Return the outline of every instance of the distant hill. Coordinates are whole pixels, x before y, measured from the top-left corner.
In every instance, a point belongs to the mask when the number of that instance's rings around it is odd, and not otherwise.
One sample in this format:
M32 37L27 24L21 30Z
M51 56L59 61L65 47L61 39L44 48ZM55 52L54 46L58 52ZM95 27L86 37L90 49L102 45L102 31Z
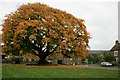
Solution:
M95 54L106 53L110 53L110 51L108 50L90 50L90 54Z

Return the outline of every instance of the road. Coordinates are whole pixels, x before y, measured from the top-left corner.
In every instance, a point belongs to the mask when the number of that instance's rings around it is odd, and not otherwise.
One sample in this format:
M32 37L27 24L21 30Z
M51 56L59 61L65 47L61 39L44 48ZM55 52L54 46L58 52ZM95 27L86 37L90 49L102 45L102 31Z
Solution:
M91 64L93 65L90 64L88 65L80 65L83 66L92 67L104 69L113 70L120 70L120 66L119 68L115 66L116 67L112 66L114 67L102 67L99 65Z

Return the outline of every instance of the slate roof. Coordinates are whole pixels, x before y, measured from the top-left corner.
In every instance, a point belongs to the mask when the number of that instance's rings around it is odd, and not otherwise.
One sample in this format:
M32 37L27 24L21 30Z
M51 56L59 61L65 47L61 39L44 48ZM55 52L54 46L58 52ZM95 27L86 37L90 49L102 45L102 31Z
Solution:
M115 50L120 51L120 44L118 40L116 40L116 42L114 46L112 47L110 51L117 51Z

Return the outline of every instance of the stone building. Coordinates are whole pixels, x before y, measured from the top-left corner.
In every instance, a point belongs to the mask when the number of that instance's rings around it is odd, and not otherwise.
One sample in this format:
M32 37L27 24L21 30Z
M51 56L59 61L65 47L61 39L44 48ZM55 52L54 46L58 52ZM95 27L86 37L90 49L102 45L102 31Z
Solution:
M115 57L117 63L120 63L120 44L118 40L117 39L114 45L110 50L111 54Z

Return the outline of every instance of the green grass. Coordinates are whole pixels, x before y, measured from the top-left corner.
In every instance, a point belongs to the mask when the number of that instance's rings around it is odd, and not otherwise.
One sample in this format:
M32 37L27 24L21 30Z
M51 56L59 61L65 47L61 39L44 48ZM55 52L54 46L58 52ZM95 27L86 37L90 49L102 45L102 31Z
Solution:
M0 64L0 79L2 79L2 66Z
M116 70L107 70L103 69L91 68L53 68L55 69L51 68L46 68L46 65L45 67L37 66L3 66L2 69L2 77L5 78L118 78L118 71Z

